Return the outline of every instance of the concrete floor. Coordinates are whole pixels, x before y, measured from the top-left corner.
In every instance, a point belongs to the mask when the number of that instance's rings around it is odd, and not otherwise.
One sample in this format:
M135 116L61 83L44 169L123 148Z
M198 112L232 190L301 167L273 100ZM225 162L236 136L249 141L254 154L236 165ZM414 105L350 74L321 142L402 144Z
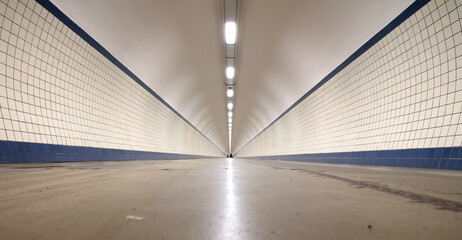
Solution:
M323 164L235 159L205 159L201 160L104 162L0 165L0 239L462 239L462 172L452 171Z

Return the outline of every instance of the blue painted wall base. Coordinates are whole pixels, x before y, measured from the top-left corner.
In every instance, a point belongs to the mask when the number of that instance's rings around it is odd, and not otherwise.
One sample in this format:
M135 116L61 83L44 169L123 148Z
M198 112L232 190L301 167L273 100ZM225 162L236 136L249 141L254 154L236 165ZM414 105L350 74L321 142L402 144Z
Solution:
M351 152L331 153L309 154L283 155L247 157L253 159L280 160L293 161L327 163L350 164L385 166L402 167L423 168L442 169L457 170L462 170L462 147L453 147L451 148L432 148L414 149L392 150L373 151Z
M214 158L209 156L205 156L182 154L154 152L138 151L111 149L73 146L46 144L32 143L9 141L0 141L0 163L28 163L51 162L94 161L127 160L162 160L185 159Z

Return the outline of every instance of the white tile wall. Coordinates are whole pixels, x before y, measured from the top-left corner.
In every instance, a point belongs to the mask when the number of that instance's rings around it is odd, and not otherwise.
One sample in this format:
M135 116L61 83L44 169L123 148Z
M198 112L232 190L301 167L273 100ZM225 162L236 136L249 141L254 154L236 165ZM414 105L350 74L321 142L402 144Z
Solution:
M34 0L0 0L0 140L120 149L217 156L223 154L210 142L142 87L66 26Z
M260 156L294 154L343 152L398 149L444 147L460 147L462 142L462 25L462 0L443 0L430 2L318 89L238 152L238 156Z

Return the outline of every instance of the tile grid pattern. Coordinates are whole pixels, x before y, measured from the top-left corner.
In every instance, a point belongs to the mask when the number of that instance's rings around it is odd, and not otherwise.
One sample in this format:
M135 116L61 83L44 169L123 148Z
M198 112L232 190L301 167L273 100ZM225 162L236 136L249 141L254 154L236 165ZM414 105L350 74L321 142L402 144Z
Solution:
M156 152L161 152L217 156L223 154L213 144L140 85L34 0L0 0L0 135L0 140L46 144Z
M461 147L462 139L461 113L462 109L462 34L461 30L462 2L454 0L431 1L416 12L373 46L302 101L238 152L238 156L260 156L328 153L429 148Z

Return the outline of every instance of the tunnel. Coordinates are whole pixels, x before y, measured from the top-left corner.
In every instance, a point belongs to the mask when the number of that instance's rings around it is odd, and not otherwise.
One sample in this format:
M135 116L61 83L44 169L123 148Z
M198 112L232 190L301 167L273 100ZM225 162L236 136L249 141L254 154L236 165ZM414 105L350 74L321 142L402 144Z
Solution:
M369 239L462 239L462 0L18 0L0 0L0 239Z

